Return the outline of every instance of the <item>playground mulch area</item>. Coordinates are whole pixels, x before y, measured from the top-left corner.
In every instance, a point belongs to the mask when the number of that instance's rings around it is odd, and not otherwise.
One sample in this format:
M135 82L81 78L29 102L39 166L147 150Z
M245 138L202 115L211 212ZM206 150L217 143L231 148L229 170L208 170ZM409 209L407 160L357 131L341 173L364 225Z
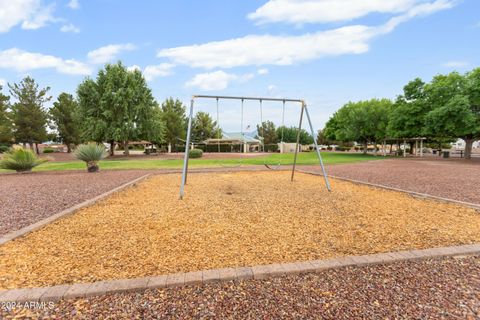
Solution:
M23 317L57 319L199 319L207 318L224 319L353 319L405 319L476 319L480 317L480 256L448 258L423 261L408 261L391 264L365 267L349 267L308 274L277 277L263 280L234 281L189 287L169 288L138 293L115 294L87 299L66 300L54 305L52 309L48 308L33 310L19 308L9 312L0 310L0 317Z
M145 174L141 171L103 171L99 173L91 174L84 172L61 172L14 174L0 174L0 236L12 231L20 229L103 193Z
M239 172L235 173L193 173L188 176L187 195L183 201L178 200L179 174L158 175L114 195L92 206L0 247L0 288L4 289L55 285L149 276L216 268L300 261L342 256L475 243L480 242L480 214L473 209L434 201L413 198L405 194L334 180L332 194L326 191L321 177L298 173L291 184L289 172Z
M329 166L327 170L330 175L352 179L422 193L448 198L456 200L480 204L480 194L479 190L480 178L480 159L464 160L465 159L448 160L433 158L421 159L391 159L380 161L363 162L359 163ZM308 166L309 169L319 172L318 166Z

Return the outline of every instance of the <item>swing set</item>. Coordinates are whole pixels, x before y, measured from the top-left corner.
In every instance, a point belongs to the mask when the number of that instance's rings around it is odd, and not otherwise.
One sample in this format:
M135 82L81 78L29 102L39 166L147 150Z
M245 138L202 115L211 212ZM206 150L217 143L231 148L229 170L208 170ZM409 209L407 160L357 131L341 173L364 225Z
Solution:
M291 176L291 181L293 181L296 167L300 138L301 129L303 120L303 115L305 112L313 139L315 148L326 186L327 190L331 192L331 187L326 173L319 147L315 138L315 134L307 106L304 100L300 99L275 98L253 97L220 96L208 95L193 95L191 101L188 122L186 144L182 173L182 177L180 189L180 199L183 199L185 192L185 185L187 180L189 156L188 155L188 148L191 142L191 129L192 125L194 104L196 99L216 99L217 124L219 127L219 100L241 100L241 133L243 145L241 149L245 147L245 138L243 129L244 111L244 101L246 100L259 101L260 107L260 117L262 132L258 132L259 139L261 140L263 152L264 151L263 124L263 101L279 102L283 102L282 115L281 146L283 149L283 132L285 117L285 102L300 103L301 107L300 116L297 134L296 145L294 156L294 161ZM281 166L280 162L278 165L269 165L265 160L264 164L268 169L276 170ZM217 139L218 149L220 152L220 130L217 130ZM235 167L241 166L241 164L234 166Z

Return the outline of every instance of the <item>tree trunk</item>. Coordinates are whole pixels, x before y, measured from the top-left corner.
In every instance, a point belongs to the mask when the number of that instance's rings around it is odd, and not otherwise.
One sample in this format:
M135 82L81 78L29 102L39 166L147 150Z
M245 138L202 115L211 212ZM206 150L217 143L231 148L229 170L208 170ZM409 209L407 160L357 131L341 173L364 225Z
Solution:
M472 147L474 140L471 138L464 138L466 144L465 145L465 159L471 159L471 155Z
M23 142L23 148L26 149L26 142Z
M35 150L37 155L40 155L38 144L39 143L35 143Z
M374 145L374 156L377 156L377 143L375 140Z
M29 142L29 146L32 152L34 151L34 146L33 142Z
M67 148L67 153L71 153L71 144L68 143L66 144Z
M368 142L364 142L363 147L363 154L367 154L368 144Z
M411 154L412 155L414 150L413 146L413 142L409 142L409 149L410 147L409 154Z
M129 156L129 150L128 145L129 141L124 141L123 146L124 144L124 154L128 156Z
M110 156L114 156L115 142L116 141L112 140L110 142Z

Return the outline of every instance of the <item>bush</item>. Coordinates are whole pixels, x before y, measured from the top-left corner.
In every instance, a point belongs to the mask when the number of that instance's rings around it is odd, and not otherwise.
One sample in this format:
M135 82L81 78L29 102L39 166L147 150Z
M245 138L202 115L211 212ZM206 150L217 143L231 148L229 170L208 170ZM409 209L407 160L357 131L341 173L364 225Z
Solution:
M49 161L45 159L39 159L35 153L30 150L21 148L16 148L6 152L2 160L0 160L0 169L14 170L17 172L29 172L35 167L43 163Z
M44 150L43 148L43 153L53 153L56 151L52 148L45 148Z
M0 153L4 153L8 151L10 148L9 146L5 145L0 145Z
M203 155L203 151L200 149L191 149L193 150L189 150L189 158L201 158Z
M265 147L265 152L277 152L279 149L278 144L267 144L263 146Z
M104 146L94 143L87 144L83 144L78 146L74 153L75 157L80 160L86 162L88 172L98 172L99 170L98 163L101 159L105 158L107 154Z

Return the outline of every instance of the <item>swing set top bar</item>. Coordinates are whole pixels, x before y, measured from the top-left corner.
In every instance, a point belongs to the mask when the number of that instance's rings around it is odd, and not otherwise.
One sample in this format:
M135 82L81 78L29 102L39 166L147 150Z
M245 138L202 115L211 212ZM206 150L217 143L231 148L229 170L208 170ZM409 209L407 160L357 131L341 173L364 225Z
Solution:
M296 102L304 104L305 103L303 99L297 99L279 98L259 97L246 97L228 96L224 96L204 95L194 95L193 94L192 99L200 98L221 99L243 100L247 100L266 101L289 102Z

